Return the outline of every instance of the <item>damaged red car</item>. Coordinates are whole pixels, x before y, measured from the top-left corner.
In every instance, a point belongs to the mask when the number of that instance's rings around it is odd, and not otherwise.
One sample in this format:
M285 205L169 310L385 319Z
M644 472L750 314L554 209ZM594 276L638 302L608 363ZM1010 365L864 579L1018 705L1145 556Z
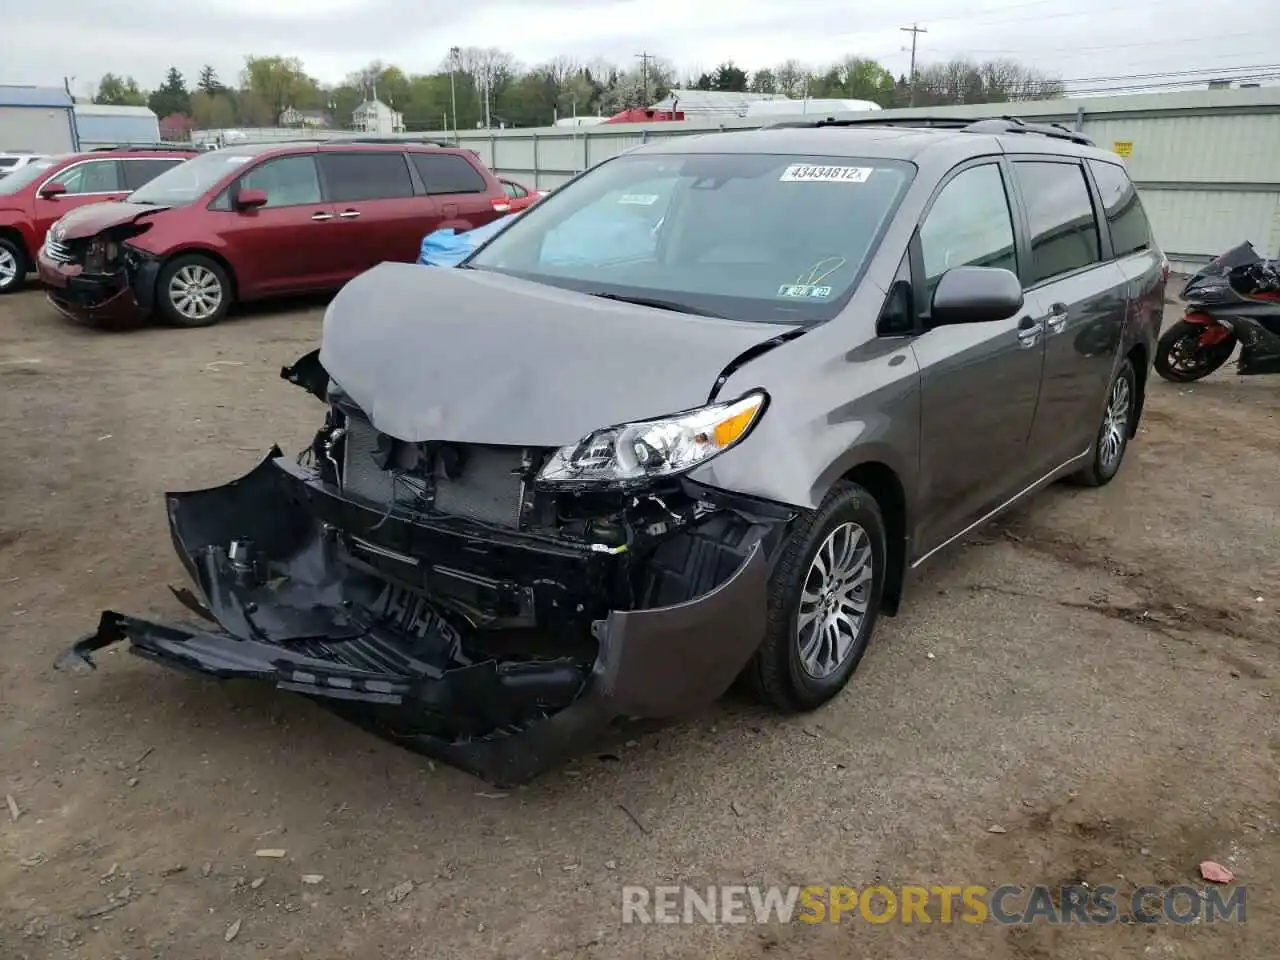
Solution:
M508 213L510 202L499 182L470 151L406 143L372 142L346 138L327 142L243 145L207 152L162 175L117 203L92 205L72 212L55 223L36 260L51 305L73 319L103 324L133 322L155 315L174 327L202 327L218 323L236 303L274 296L329 291L383 261L414 262L423 236L444 226L470 230Z

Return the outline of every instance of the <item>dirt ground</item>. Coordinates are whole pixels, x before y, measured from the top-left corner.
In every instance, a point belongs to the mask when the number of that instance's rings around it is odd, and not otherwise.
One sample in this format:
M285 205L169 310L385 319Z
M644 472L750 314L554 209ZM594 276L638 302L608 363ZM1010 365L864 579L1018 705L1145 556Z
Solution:
M728 957L1030 960L1049 957L1274 958L1280 934L1280 378L1237 379L1230 370L1189 388L1152 381L1144 426L1117 481L1100 492L1056 487L930 566L895 619L885 620L851 687L829 707L804 718L780 718L732 698L698 720L644 736L615 755L590 756L508 794L366 735L302 699L266 688L191 679L114 651L91 678L54 673L52 660L108 607L141 614L178 614L165 585L184 582L163 522L162 491L220 484L248 470L274 441L298 449L311 437L321 407L278 377L279 367L315 345L321 310L314 304L257 310L210 330L98 334L61 321L33 290L0 301L0 790L18 804L16 821L0 802L0 958ZM622 925L623 884L1116 884L1197 884L1202 859L1228 864L1248 891L1246 923L1086 927L944 924ZM284 849L281 860L256 857L261 848Z

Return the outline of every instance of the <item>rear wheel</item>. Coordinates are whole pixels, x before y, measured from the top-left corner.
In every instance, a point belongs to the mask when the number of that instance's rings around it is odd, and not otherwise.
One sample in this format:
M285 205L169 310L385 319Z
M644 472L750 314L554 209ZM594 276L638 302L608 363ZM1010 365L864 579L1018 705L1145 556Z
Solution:
M1237 345L1234 334L1215 344L1201 345L1200 340L1205 328L1204 324L1193 324L1183 320L1174 324L1159 340L1154 360L1155 369L1160 376L1169 381L1182 383L1195 381L1213 372L1227 362Z
M15 292L24 285L29 266L27 260L25 252L20 245L9 239L0 237L0 295Z
M845 687L867 648L878 615L886 570L886 530L880 509L869 493L857 484L840 483L817 510L793 529L769 582L767 634L747 672L760 698L789 713L812 710L831 699Z
M1137 412L1137 379L1132 362L1125 358L1113 380L1109 390L1102 423L1097 436L1091 464L1072 477L1077 482L1086 486L1102 486L1110 482L1118 471L1125 455Z
M225 316L231 306L232 288L229 277L221 265L210 258L200 255L187 255L178 257L166 264L159 274L156 293L158 305L164 321L174 326L190 328L209 326L217 323Z

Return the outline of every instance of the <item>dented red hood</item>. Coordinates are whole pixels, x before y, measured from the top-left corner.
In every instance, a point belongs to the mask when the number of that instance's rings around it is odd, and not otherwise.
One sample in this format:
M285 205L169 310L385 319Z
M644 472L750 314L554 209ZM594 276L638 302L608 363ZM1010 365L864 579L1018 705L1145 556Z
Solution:
M134 222L143 217L167 209L163 206L106 201L90 204L70 211L56 222L52 229L53 239L59 242L94 236L109 228Z

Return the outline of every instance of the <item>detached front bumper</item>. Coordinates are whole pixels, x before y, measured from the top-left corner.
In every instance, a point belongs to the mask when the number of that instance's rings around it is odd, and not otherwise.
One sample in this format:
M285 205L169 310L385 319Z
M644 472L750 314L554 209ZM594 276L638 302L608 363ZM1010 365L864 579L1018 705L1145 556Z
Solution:
M171 667L221 679L254 678L315 698L343 716L394 741L444 760L497 784L515 785L614 735L620 720L674 718L697 710L723 695L760 643L765 630L767 569L763 535L735 544L736 567L712 589L684 603L646 609L614 609L590 625L596 643L594 662L568 656L477 657L466 654L469 626L422 608L397 628L390 625L370 585L386 582L343 553L344 538L352 537L370 551L400 558L426 557L438 531L355 504L275 450L247 476L219 488L166 496L172 534L179 555L204 597L176 590L179 599L207 622L203 625L154 623L111 611L102 613L97 629L59 656L59 669L91 669L93 652L127 639L132 653ZM514 535L485 547L504 563L545 562L565 571L600 562L599 554L539 556L545 548ZM251 539L260 561L258 578L224 546ZM424 559L415 602L434 574Z
M47 302L59 313L75 322L108 327L132 325L144 321L150 313L149 305L143 306L137 294L138 280L124 267L112 275L85 275L81 265L65 263L52 259L42 245L36 256L38 275L45 289Z

